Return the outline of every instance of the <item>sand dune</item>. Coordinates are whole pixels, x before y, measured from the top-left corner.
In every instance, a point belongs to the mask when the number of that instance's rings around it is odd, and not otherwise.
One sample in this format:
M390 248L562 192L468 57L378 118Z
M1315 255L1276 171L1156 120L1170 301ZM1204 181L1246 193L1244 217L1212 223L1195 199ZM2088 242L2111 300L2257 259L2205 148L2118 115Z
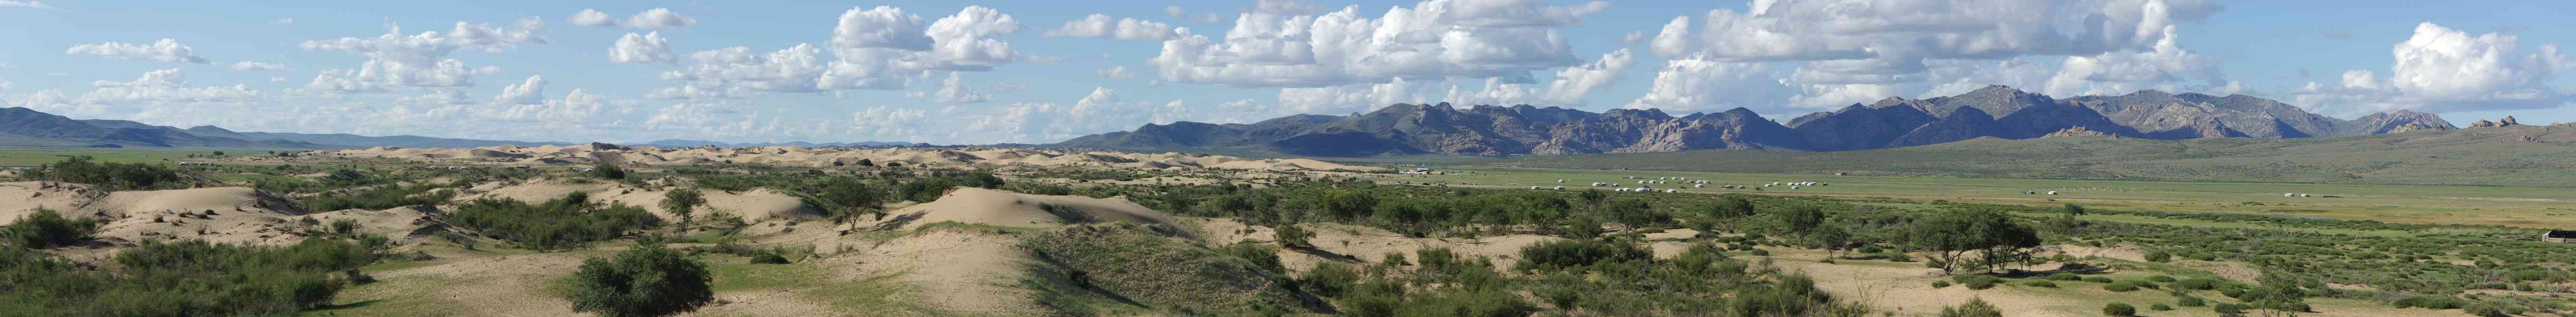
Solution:
M108 195L106 191L93 189L90 185L42 181L36 182L22 182L0 183L0 226L13 223L21 218L34 214L39 207L60 212L69 212L95 201L99 198Z
M101 241L116 244L137 242L147 239L195 239L221 243L242 243L266 245L282 245L300 242L305 237L299 232L305 226L289 219L310 213L291 201L246 187L218 187L174 190L114 192L74 212L72 216L89 217L108 220L97 235Z
M1074 196L1035 195L980 188L960 187L932 202L915 205L897 210L876 225L882 228L916 229L929 224L945 222L1013 227L1050 228L1064 225L1060 217L1046 210L1045 205L1061 206L1061 211L1076 212L1100 222L1114 222L1119 221L1160 224L1169 222L1168 218L1143 206L1121 199Z
M1381 171L1385 168L1347 165L1307 159L1280 159L1258 160L1235 157L1177 153L1073 152L1066 151L1008 148L966 149L927 148L811 148L799 146L780 146L737 148L700 147L630 147L601 143L583 145L526 147L497 146L468 149L435 149L382 147L331 152L325 155L344 157L387 158L423 161L478 162L504 164L640 164L646 165L731 163L813 167L854 166L864 161L879 164L892 163L941 166L960 165L1090 166L1137 168L1208 168L1281 171L1314 170Z

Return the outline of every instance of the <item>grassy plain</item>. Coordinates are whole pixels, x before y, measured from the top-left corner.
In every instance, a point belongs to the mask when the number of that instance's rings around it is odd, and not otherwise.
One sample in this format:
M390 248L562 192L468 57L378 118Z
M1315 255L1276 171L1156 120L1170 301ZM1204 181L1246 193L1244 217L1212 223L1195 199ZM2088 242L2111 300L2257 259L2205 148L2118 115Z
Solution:
M1507 188L1534 186L1567 186L1569 191L1583 189L1593 182L1619 183L1634 188L1637 180L1622 177L1681 177L1712 182L1704 188L1688 188L1679 181L1650 185L1660 189L1680 188L1687 193L1736 193L1867 198L1880 197L1929 202L1934 200L2037 206L2055 206L2070 203L2123 210L2234 213L2424 224L2476 224L2544 228L2576 228L2576 189L2532 187L2219 182L1959 178L1920 176L1839 176L1827 174L1783 174L1467 167L1451 169L1449 175L1402 175L1382 177L1387 181L1436 182ZM1761 191L1719 188L1720 184L1756 186L1774 182L1823 182L1831 185L1802 187L1774 186ZM2315 197L2283 197L2284 193L2308 194Z
M207 155L220 151L232 156L267 153L268 149L233 149L211 148L160 149L102 148L22 148L0 147L0 166L15 167L28 167L57 162L69 156L92 156L97 162L140 163L174 163L176 159L182 159L192 155Z

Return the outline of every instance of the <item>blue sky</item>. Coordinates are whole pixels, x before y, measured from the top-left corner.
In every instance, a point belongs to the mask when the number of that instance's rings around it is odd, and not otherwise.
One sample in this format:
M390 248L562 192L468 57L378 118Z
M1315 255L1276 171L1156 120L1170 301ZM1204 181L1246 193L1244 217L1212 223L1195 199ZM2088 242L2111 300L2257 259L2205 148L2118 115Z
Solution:
M1568 1L1562 0L1065 2L1061 1L669 2L22 1L0 0L0 23L14 28L0 42L0 103L81 118L126 119L169 126L217 125L238 130L574 141L643 141L672 138L736 141L911 141L941 143L1043 142L1170 121L1247 122L1295 113L1348 114L1394 103L1526 104L1586 109L1659 108L1676 114L1746 107L1777 119L1890 97L1923 98L2000 84L2059 97L2153 90L2263 96L2343 119L2395 109L2437 113L2457 123L2512 116L2534 124L2576 121L2567 101L2576 84L2560 75L2576 67L2555 45L2576 42L2565 1L2483 2L2438 6L2396 1L2002 0L1956 1Z

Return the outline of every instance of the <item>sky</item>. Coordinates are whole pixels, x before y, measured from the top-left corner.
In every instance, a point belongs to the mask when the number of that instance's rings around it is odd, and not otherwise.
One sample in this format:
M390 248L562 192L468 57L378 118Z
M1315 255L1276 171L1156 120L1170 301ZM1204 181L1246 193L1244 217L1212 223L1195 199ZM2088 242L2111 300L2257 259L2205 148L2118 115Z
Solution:
M1041 143L1171 121L1246 123L1292 114L1352 114L1396 103L1523 104L1583 109L1656 108L1677 115L1744 107L1778 120L1891 97L1929 98L2001 84L2056 97L2126 94L2147 89L2270 98L2339 119L2399 110L2439 114L2457 124L2512 116L2529 125L2576 121L2576 81L2564 77L2576 64L2557 44L2576 43L2576 1L2477 1L2428 6L2419 1L2001 0L1749 1L1434 0L1430 1L742 1L150 1L0 0L0 45L0 107L23 107L83 119L118 119L173 126L213 125L244 131L426 136L514 140L638 142L665 139L765 142L907 141L946 144Z

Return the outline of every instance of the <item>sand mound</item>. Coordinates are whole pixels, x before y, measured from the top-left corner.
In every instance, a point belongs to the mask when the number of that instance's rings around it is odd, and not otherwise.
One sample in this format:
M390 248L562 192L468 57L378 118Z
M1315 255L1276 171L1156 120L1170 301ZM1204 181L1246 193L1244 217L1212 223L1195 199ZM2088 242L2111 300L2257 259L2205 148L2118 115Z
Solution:
M655 147L631 147L600 143L583 145L523 147L497 146L461 150L382 147L331 152L334 156L386 158L428 161L454 161L499 162L513 164L707 164L730 163L815 167L854 166L864 161L877 164L897 163L911 165L955 166L962 165L1089 166L1162 169L1167 168L1211 168L1257 170L1324 170L1379 171L1384 168L1346 165L1305 159L1254 160L1235 157L1178 153L1077 152L1012 148L872 148L864 149L781 146L740 148L696 147L677 148Z
M889 240L863 251L838 255L830 261L852 261L858 264L840 273L842 280L891 275L913 289L901 294L905 301L916 302L942 312L971 315L1041 315L1045 310L1032 300L1031 291L1020 284L1028 275L1028 266L1035 264L1026 251L1019 248L1020 240L1010 235L966 229L932 229Z
M40 181L38 182L22 182L0 183L0 225L12 224L19 219L35 213L37 209L41 208L65 212L69 212L91 203L102 197L108 195L106 191L93 189L90 185Z
M1170 222L1166 217L1145 207L1123 199L1021 194L1005 191L961 186L935 201L898 209L876 226L882 229L917 229L924 225L946 222L1013 227L1052 228L1066 224L1059 213L1092 219L1092 222L1132 222L1158 224ZM1048 211L1047 205L1060 206L1054 211Z
M77 215L110 220L97 235L102 240L116 245L151 239L196 239L219 243L242 243L266 245L282 245L300 242L304 236L299 232L306 227L288 218L311 213L290 201L245 186L173 190L115 192L76 212Z

